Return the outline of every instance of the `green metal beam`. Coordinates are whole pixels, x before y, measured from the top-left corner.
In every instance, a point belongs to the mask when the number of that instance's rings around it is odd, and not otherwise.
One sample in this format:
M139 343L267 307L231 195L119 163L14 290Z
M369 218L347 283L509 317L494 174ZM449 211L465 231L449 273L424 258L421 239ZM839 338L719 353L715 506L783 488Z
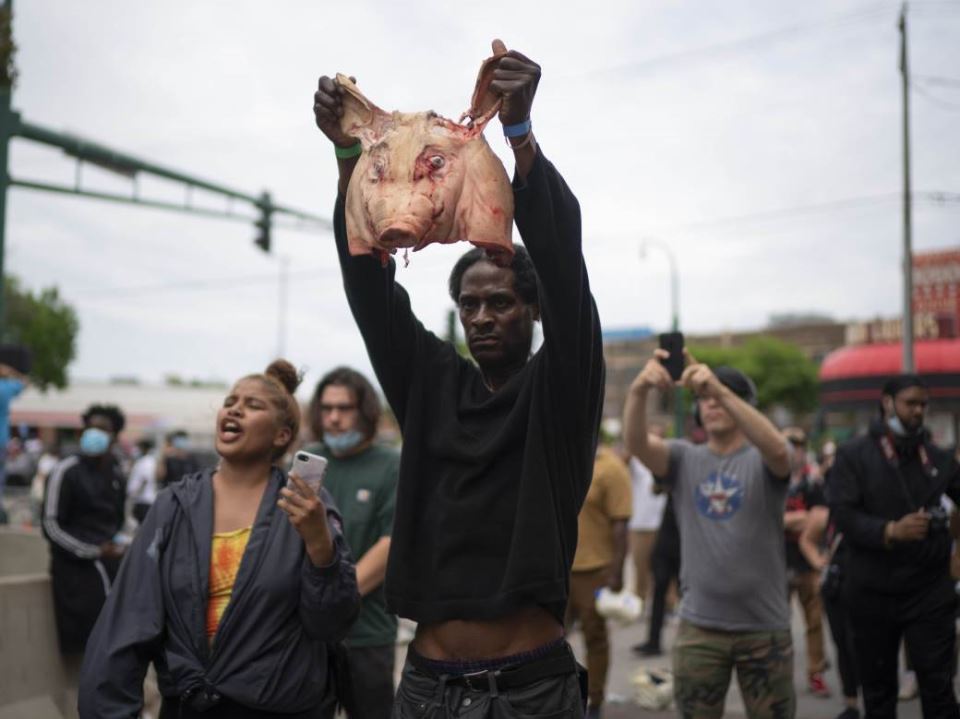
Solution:
M255 204L259 203L259 197L189 175L130 155L73 135L58 132L33 123L21 120L18 115L18 121L11 134L62 149L66 154L81 160L89 162L131 178L141 172L157 176L187 185Z
M166 201L149 199L133 196L85 189L31 180L23 180L9 177L7 182L10 186L89 198L125 204L130 204L165 210L170 210L214 218L239 220L248 223L257 220L253 216L238 214L229 210L219 210ZM281 212L329 230L332 226L328 219L294 210L279 209L273 206L272 213ZM298 229L297 226L286 226L285 229Z
M23 120L19 113L12 109L12 91L16 72L13 65L12 0L5 0L0 6L0 343L5 337L4 308L4 278L3 273L7 188L11 186L176 211L211 217L241 220L254 223L258 230L257 244L267 251L270 246L270 231L274 216L280 214L331 230L333 225L329 219L273 203L269 192L253 195L124 153L94 142ZM14 136L59 148L79 162L87 162L134 180L142 173L183 184L188 190L196 188L234 200L248 203L258 216L252 217L234 214L231 209L219 210L196 207L188 202L182 204L161 200L140 198L135 190L129 195L85 189L77 185L73 187L43 181L12 179L8 173L8 150L9 142Z
M226 211L209 209L170 202L146 199L112 193L81 189L67 186L27 180L21 180L10 177L9 186L45 191L127 204L134 204L153 208L178 211L210 217L225 218L251 222L254 218Z

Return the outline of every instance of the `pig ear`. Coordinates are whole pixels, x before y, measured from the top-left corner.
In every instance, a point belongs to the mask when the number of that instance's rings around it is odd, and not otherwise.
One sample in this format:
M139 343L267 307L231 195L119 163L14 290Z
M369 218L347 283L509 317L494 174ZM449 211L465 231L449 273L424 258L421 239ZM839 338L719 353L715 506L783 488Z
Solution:
M348 77L342 74L337 74L336 79L338 85L344 90L343 99L344 113L340 120L340 125L343 132L360 140L364 151L379 140L392 122L392 116L382 110L367 99L359 90L354 82Z
M499 110L502 100L499 96L491 91L489 87L492 81L494 71L501 56L507 52L504 46L501 52L497 52L482 63L477 79L471 103L470 109L461 116L461 121L466 117L471 118L471 125L476 127L481 131L489 121Z
M468 241L497 257L512 257L514 250L511 238L514 212L513 193L509 178L501 162L484 142L486 156L477 157L472 160L464 178L463 186L456 208L454 232L455 239Z

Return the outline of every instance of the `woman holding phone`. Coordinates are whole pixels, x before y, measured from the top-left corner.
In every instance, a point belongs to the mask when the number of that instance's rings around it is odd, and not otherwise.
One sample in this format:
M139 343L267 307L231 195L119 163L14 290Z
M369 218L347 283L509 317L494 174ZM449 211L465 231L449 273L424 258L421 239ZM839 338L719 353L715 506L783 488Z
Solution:
M340 533L340 519L323 490L318 497L295 473L288 476L276 465L299 435L300 411L293 394L300 382L295 368L284 360L274 361L263 374L247 375L233 386L216 416L216 448L221 460L217 468L194 474L161 492L144 520L90 638L80 680L79 705L80 717L137 717L142 703L142 684L149 662L155 662L163 703L160 718L247 719L282 716L302 719L333 717L334 688L330 680L333 658L327 646L345 636L360 607L355 572Z

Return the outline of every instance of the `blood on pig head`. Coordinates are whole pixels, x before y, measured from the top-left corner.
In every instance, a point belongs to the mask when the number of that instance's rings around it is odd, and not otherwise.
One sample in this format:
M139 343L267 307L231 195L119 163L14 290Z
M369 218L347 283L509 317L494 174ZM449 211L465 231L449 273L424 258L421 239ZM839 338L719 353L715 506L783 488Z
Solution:
M495 258L512 257L513 192L504 166L483 138L483 128L499 108L499 100L487 91L496 57L486 60L480 71L467 124L460 124L430 112L408 113L386 113L367 99L347 76L338 73L337 81L344 91L344 112L340 122L343 132L359 139L363 151L351 176L346 199L346 220L349 251L353 255L374 254L386 262L387 255L406 248L418 250L430 243L449 243L465 240L488 251Z

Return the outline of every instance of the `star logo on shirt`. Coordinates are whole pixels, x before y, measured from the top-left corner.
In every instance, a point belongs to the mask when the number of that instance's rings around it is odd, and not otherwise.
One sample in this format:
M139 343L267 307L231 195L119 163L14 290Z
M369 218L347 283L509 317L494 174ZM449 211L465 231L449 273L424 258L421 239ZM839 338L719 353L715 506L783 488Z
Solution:
M743 486L735 476L716 471L709 475L707 479L696 487L696 501L697 507L701 514L709 519L720 520L726 520L733 516L741 508L743 497Z

